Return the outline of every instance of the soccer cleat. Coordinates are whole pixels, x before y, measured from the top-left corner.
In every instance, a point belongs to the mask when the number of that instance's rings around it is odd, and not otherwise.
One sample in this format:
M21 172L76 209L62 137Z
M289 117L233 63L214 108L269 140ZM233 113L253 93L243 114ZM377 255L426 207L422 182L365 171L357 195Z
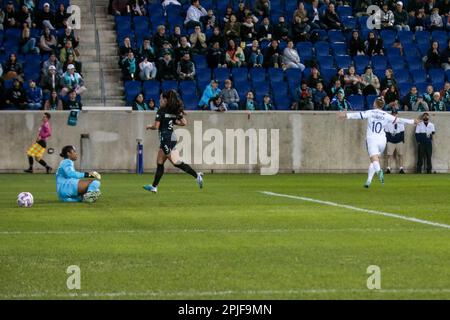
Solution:
M28 169L23 171L26 173L33 173L33 170L32 169Z
M201 172L200 171L197 175L196 181L197 179L197 183L199 186L201 190L203 187L203 177L202 179L203 173Z
M46 173L49 174L51 173L52 169L51 167L46 167Z
M92 203L96 202L101 195L101 192L99 191L94 191L90 192L87 192L83 197L83 201L88 203Z
M404 168L400 169L399 174L405 174L404 170L402 169Z
M370 184L371 183L367 182L364 184L364 188L369 188Z
M382 185L383 183L384 185L384 174L383 170L380 170L378 173L378 177Z
M144 188L144 189L151 192L156 193L157 193L157 187L155 187L151 185L146 185L142 187Z

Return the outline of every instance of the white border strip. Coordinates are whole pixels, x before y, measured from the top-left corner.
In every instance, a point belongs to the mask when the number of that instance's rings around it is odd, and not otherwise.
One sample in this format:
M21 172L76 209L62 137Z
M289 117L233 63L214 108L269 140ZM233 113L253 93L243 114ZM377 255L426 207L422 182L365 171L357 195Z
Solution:
M430 221L401 215L374 210L360 208L348 205L341 204L333 202L298 196L283 194L276 193L267 191L261 191L261 193L271 196L281 197L299 200L321 204L326 205L343 208L356 211L377 215L405 220L407 221L414 222L437 227L443 228L450 229L450 225Z

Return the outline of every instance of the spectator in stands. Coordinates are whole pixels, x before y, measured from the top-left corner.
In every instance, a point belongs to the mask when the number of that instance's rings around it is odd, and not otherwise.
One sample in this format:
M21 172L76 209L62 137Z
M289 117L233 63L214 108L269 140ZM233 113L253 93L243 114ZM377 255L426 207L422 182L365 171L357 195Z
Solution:
M129 0L113 0L112 3L112 10L114 15L127 15L130 13L129 10L129 5L128 7Z
M32 26L32 17L31 13L28 8L24 3L21 7L21 9L17 14L17 18L18 26L23 27L28 26L26 27Z
M0 10L0 30L3 31L4 29L4 25L5 13L1 7Z
M352 108L350 104L346 98L345 99L345 94L343 89L342 88L338 90L336 95L335 98L332 99L331 105L332 105L334 110L344 111L348 110L352 110Z
M324 89L323 83L322 82L318 82L316 86L312 91L313 94L312 99L314 105L314 109L317 110L322 110L321 108L324 97L328 95L327 94Z
M58 7L58 9L55 14L55 27L58 29L62 29L66 27L67 25L67 21L68 19L71 15L67 13L64 3L60 3Z
M44 28L45 27L51 30L55 30L55 17L53 13L51 12L49 3L45 3L43 7L43 10L37 13L36 22L36 26L40 28Z
M424 8L419 8L415 14L413 22L415 32L416 31L421 31L425 29L426 27L426 22L427 16L426 16Z
M336 81L339 81L339 88L343 87L345 83L345 70L342 68L338 68L337 73L332 79L331 82L331 86L336 86ZM332 92L333 96L335 93L336 92Z
M169 41L164 41L162 48L158 51L158 60L164 59L163 58L166 53L168 53L173 59L174 57L174 52ZM176 62L175 64L176 67ZM173 61L175 62L177 61Z
M223 90L221 91L220 95L222 99L227 105L229 110L238 110L239 108L240 97L239 96L236 89L232 87L232 81L226 78L225 82L225 86Z
M61 78L57 71L57 68L53 65L49 65L48 68L47 74L42 77L41 78L41 87L44 91L45 95L53 91L55 91L59 92L61 88Z
M385 92L384 94L385 104L385 110L390 111L396 110L397 111L401 108L399 103L400 99L400 94L396 85L392 84L391 84Z
M308 16L309 20L309 26L310 24L312 30L321 29L326 29L327 26L321 21L321 16L319 10L319 0L313 0L311 5L310 8Z
M413 103L411 111L415 111L424 112L429 111L429 107L427 103L424 101L423 96L424 95L418 95L417 99L418 100Z
M241 23L240 30L240 37L241 41L248 42L252 42L253 40L256 36L255 26L253 22L252 18L249 14L245 19L243 23Z
M4 63L3 70L3 79L5 80L9 80L13 78L17 78L18 80L22 81L23 77L23 71L22 64L17 61L17 57L15 53L11 53L8 60Z
M353 56L360 55L365 55L365 45L363 40L361 39L359 31L355 30L352 32L352 36L349 42L349 48L350 56L355 57Z
M163 25L159 25L157 28L157 32L153 37L153 43L157 51L161 50L165 42L169 42L170 39L166 33L166 27Z
M225 58L227 64L229 68L236 67L241 67L245 62L245 56L243 52L241 47L236 47L235 42L231 39L230 38Z
M270 44L265 53L264 58L264 63L265 67L270 67L279 68L282 64L282 54L281 49L280 49L278 40L273 39Z
M441 56L441 60L442 64L441 67L445 69L445 71L450 70L450 38L448 41L448 45L446 49L443 52Z
M151 98L148 103L149 110L158 110L158 106L157 108L155 100Z
M140 72L139 74L142 81L151 80L155 79L157 74L157 69L154 62L148 61L147 57L145 55L143 59L139 64L139 68Z
M54 51L57 47L57 41L55 37L48 28L45 28L41 37L40 38L39 46L42 53L49 53Z
M324 97L322 101L322 105L320 106L318 110L330 111L331 110L337 110L333 108L335 107L331 105L331 100L329 96L328 95Z
M287 46L284 50L283 55L283 61L286 68L298 68L303 72L304 68L305 70L305 65L300 62L300 57L297 51L294 47L294 44L292 40L288 40Z
M383 93L381 94L384 94L387 89L392 86L392 85L397 86L397 82L394 76L393 70L391 68L387 68L385 72L385 76L381 81L380 85L380 89Z
M252 91L248 91L246 95L246 98L244 102L244 110L253 111L255 111L258 107L257 108L257 103L255 99L254 94Z
M346 94L349 95L362 95L361 83L362 79L357 73L356 75L356 70L354 66L350 66L348 70L348 72L344 77L344 89Z
M326 25L328 29L343 29L343 25L342 24L339 16L335 10L335 7L333 3L330 3L327 9L324 14L323 19L324 24Z
M233 41L239 40L240 34L240 24L237 20L235 15L233 15L230 17L230 21L225 24L224 32L225 34L226 39L230 39L235 40Z
M450 111L450 81L446 81L443 88L440 93L445 107L446 111Z
M386 173L389 174L391 173L391 165L393 159L395 161L396 157L399 165L399 173L404 174L403 162L404 148L405 128L404 124L400 122L396 123L388 122L385 128L386 136L387 140L386 153L387 159L386 169ZM396 117L398 113L396 109L393 109L391 114Z
M268 0L256 0L254 3L254 11L257 16L265 17L269 17L270 15L270 1Z
M213 45L208 50L207 57L206 55L207 63L209 68L212 69L219 67L227 67L227 65L225 59L225 54L224 50L220 47L220 45L218 41L217 41L213 43Z
M166 52L163 57L163 59L159 60L157 64L157 78L160 80L176 80L176 66L171 56L168 52Z
M172 5L181 6L181 3L177 0L166 0L162 1L161 5L164 7L169 6L167 5Z
M393 12L390 10L387 2L383 2L382 9L382 10L380 13L380 20L382 29L394 29L394 23L395 21Z
M80 61L76 61L75 59L75 55L73 54L69 54L66 61L64 62L63 67L63 72L67 71L67 69L68 65L73 64L78 72L78 73L82 74L82 64Z
M182 38L181 30L180 26L176 25L174 28L174 30L170 37L170 39L169 41L172 47L173 48L175 49L180 47L181 45L181 36Z
M303 21L301 17L297 16L295 16L293 21L291 25L291 32L292 40L296 43L302 41L307 41L309 40L309 36L308 32L310 31L310 26L304 21Z
M70 64L67 68L67 70L63 75L62 79L62 83L63 87L61 91L61 95L64 96L70 91L75 91L76 95L81 95L87 90L85 86L84 85L84 81L80 74L76 72L75 71L75 66Z
M313 95L311 88L308 85L306 81L302 80L301 85L296 89L295 94L295 102L293 105L293 109L296 110L314 110Z
M366 40L365 44L366 48L366 53L368 56L383 55L384 55L383 43L382 39L375 34L375 32L371 31L368 34L367 42Z
M17 22L17 15L15 11L14 5L12 1L9 1L6 6L4 17L3 24L4 29L13 28L11 27L16 27L18 23Z
M417 164L416 173L422 173L422 167L424 158L426 158L426 170L427 174L432 174L432 163L431 159L432 155L432 144L433 136L435 133L435 127L433 123L429 122L429 114L425 112L422 116L422 121L416 127L415 135L418 146L418 159Z
M56 54L53 52L52 52L47 60L43 63L42 72L45 77L48 73L49 69L50 66L54 66L58 75L62 75L63 72L62 65L57 58Z
M215 25L216 27L217 22L216 22L217 20L213 10L212 9L208 9L207 11L207 15L204 19L203 23L204 27L205 30L209 30L214 29Z
M303 2L299 2L298 5L297 9L295 10L293 15L293 19L295 19L295 16L299 16L303 21L308 23L309 21L307 10L305 9L304 4Z
M423 94L424 98L428 105L430 105L433 98L434 90L434 89L432 85L428 85L426 88L426 92Z
M329 91L330 91L330 97L334 97L333 98L337 95L338 92L344 90L343 86L343 82L338 78L340 77L335 77L332 85Z
M370 95L377 95L379 94L380 84L378 77L374 74L371 66L367 66L363 75L362 76L362 81L361 83L363 87L363 93L365 96Z
M289 34L290 30L289 29L289 25L285 22L285 18L284 16L280 16L278 20L278 24L274 27L274 37L276 40L285 41L288 39Z
M196 26L201 26L202 24L202 18L207 16L207 11L200 5L200 1L198 0L192 0L191 2L191 6L188 8L185 21L185 27L188 28L192 28Z
M126 81L135 79L138 72L138 63L132 51L130 51L126 57L121 61L121 65L123 78Z
M262 67L262 65L264 61L264 57L261 51L258 40L253 40L251 46L246 48L246 58L249 67Z
M77 94L75 90L71 90L68 94L69 95L69 99L65 100L63 100L63 109L66 110L80 110L82 109L82 105L81 101L77 100Z
M5 98L5 104L7 109L18 110L24 110L27 106L27 96L26 92L23 87L21 81L17 78L13 79L13 84L12 88L11 88L6 91Z
M218 42L220 47L223 48L225 47L226 40L218 26L214 27L212 35L207 39L207 43L210 48L215 42Z
M70 54L73 55L75 61L76 60L77 60L76 56L77 58L76 52L72 46L72 43L69 39L61 50L60 53L60 62L64 64Z
M36 47L36 39L32 38L30 34L30 30L27 25L25 25L22 31L22 33L20 41L20 46L22 54L28 54L32 53L37 54L39 53L39 48Z
M228 106L227 105L222 99L220 95L219 95L212 97L209 102L209 108L212 112L213 111L223 112L228 110Z
M429 105L430 112L431 111L446 111L444 104L444 103L441 98L441 96L439 92L434 92L433 97Z
M434 7L432 10L432 14L430 16L430 28L432 31L437 30L442 30L444 26L442 18L439 14L439 9L438 7Z
M435 41L433 41L430 49L428 50L427 55L424 59L425 63L425 66L427 69L432 68L440 68L441 66L441 56L439 46L439 42Z
M218 83L216 80L212 80L210 84L209 83L203 92L203 93L198 105L201 109L206 109L211 98L215 97L221 93L221 91L218 87Z
M307 86L311 88L316 88L318 82L324 83L324 81L317 67L312 67L310 71L310 75L308 77L307 82Z
M29 80L29 87L26 91L27 95L28 109L33 110L38 110L42 109L42 102L43 96L42 89L37 86L35 80Z
M263 97L263 102L261 106L261 110L265 111L269 111L274 110L274 107L271 101L271 98L269 94L265 94Z
M136 97L134 101L132 106L133 110L138 111L146 111L150 110L147 104L144 100L144 97L142 93L139 93Z
M175 51L175 58L176 62L180 61L185 54L190 54L188 55L192 56L193 52L191 45L187 39L187 37L186 36L182 36L180 39L180 47L176 48Z
M62 103L58 96L57 91L52 91L49 97L45 102L44 106L44 110L62 110L63 108Z
M64 47L67 41L71 41L72 43L72 47L76 49L79 43L79 37L75 35L75 31L69 26L67 26L64 31L58 38L58 47L60 48Z
M201 27L199 26L195 26L194 32L190 35L190 42L192 45L192 50L194 54L205 54L207 50L206 35L201 31Z
M244 2L240 2L238 8L238 13L237 11L236 17L239 22L243 22L245 18L244 10L245 8L245 4ZM227 6L224 14L223 21L224 24L228 23L230 20L232 14L233 16L233 7L231 6ZM238 16L239 14L239 18Z
M139 58L143 60L143 59L147 59L150 62L155 62L156 60L156 55L155 50L151 45L150 39L147 37L145 37L142 45L139 49L138 54L139 52Z
M177 72L179 80L194 80L196 72L194 63L190 60L190 54L186 53L178 64L177 68Z
M128 4L129 7L132 15L135 16L145 16L146 14L145 3L146 5L146 0L130 0Z
M403 2L399 1L396 4L396 8L394 12L394 26L397 30L398 31L410 31L410 28L408 24L409 20L408 14L405 9L404 11L403 8Z
M265 17L262 22L262 23L258 28L257 34L257 38L260 42L264 40L271 40L273 35L274 35L274 30L272 25L271 25L269 17Z

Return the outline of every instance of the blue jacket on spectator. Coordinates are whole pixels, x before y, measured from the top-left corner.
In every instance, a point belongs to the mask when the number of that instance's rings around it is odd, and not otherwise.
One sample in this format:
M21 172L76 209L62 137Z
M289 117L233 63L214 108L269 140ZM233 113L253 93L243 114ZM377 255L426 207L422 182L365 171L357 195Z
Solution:
M36 86L34 89L30 88L28 88L26 92L27 94L27 101L30 103L42 103L43 96L42 89Z
M214 90L211 85L212 84L209 84L204 91L200 101L198 105L200 106L204 106L209 104L210 99L218 95L222 91L218 88L217 88Z

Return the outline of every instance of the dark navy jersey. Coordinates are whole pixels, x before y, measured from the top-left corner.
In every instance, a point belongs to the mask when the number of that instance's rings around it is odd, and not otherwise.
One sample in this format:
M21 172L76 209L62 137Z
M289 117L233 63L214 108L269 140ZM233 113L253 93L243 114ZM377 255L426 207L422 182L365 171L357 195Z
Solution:
M159 109L156 115L156 117L155 121L156 121L160 122L159 131L160 136L161 138L166 137L171 137L173 132L173 128L177 119L182 119L182 114L178 115L167 113L163 109Z

